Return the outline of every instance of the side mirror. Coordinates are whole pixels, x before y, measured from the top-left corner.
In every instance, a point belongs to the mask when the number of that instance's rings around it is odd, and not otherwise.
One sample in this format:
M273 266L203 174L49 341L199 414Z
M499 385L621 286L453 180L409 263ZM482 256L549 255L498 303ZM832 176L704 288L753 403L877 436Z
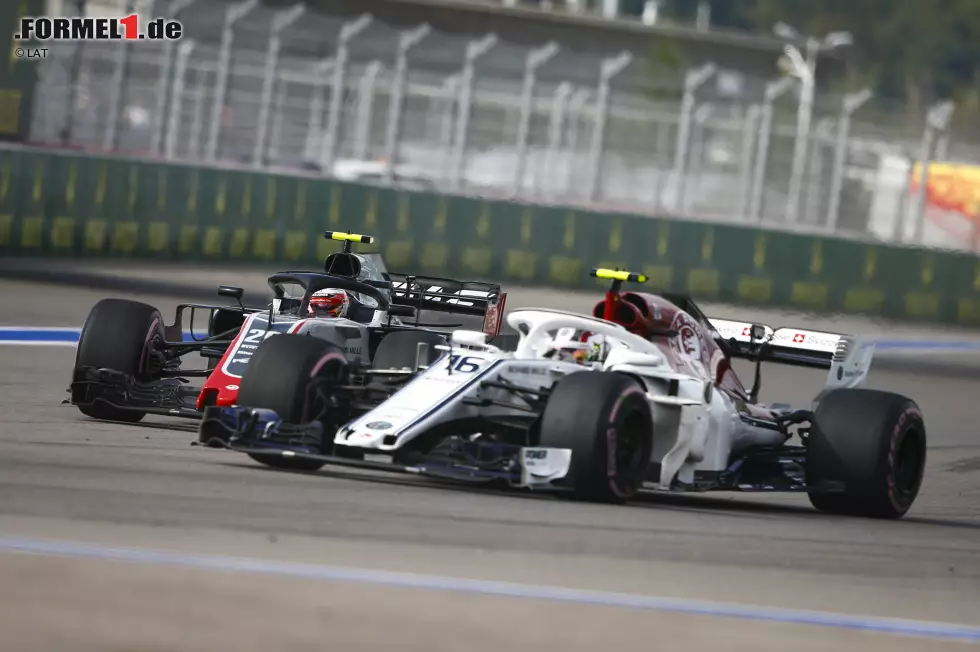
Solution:
M387 290L392 290L394 285L389 281L380 281L372 279L366 279L361 282L365 282L365 284L378 289Z
M242 288L233 286L219 286L218 291L219 296L230 298L240 302L244 295L244 291Z
M766 334L766 330L764 326L756 324L753 324L750 331L752 343L754 344L762 341Z
M413 317L415 314L415 308L403 305L391 304L388 310L389 315L401 317Z

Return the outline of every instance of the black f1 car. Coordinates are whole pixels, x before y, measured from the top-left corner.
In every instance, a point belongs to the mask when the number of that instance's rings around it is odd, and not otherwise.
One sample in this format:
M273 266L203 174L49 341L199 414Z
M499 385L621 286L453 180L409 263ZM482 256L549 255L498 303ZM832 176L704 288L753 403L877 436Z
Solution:
M221 285L217 294L235 300L238 305L218 306L187 303L178 305L173 324L166 325L158 308L140 302L110 298L97 302L86 319L79 340L68 402L92 418L136 423L148 414L200 419L207 406L229 406L249 399L247 386L241 388L243 376L260 343L276 334L308 335L336 346L348 363L360 368L404 366L415 362L417 343L444 344L451 329L481 320L480 327L491 338L498 338L506 297L497 284L388 272L379 254L352 252L352 243L373 243L371 236L327 231L325 238L344 242L343 250L327 257L323 272L281 272L268 278L273 297L267 307L249 309L242 304L243 289ZM316 301L334 298L344 307L343 316L322 315L314 310ZM181 365L187 355L196 352L209 361L204 369L191 369ZM195 313L208 311L206 336L195 333ZM203 385L192 385L188 378L204 378ZM433 322L423 323L423 313L432 316ZM189 333L184 332L186 312L189 318Z

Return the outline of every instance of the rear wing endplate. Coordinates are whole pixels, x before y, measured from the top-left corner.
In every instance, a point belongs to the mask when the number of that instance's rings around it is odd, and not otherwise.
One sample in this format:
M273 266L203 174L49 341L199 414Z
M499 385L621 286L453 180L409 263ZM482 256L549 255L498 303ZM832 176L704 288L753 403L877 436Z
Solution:
M423 311L430 311L479 317L484 317L484 332L491 338L499 335L506 301L506 293L502 292L499 284L475 281L462 281L448 278L395 273L389 274L392 285L392 303L416 308L416 322Z

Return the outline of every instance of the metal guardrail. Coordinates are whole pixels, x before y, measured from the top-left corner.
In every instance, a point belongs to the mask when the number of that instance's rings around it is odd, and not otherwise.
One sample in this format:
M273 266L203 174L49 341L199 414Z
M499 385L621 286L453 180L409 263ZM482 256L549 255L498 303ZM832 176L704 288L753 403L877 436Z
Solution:
M799 84L795 78L751 79L715 64L689 71L676 82L626 53L603 61L550 43L527 47L504 42L492 34L473 40L433 31L426 24L401 30L366 15L347 21L310 12L303 5L273 10L256 1L178 0L166 10L185 22L187 37L178 43L59 44L41 69L31 140L177 160L240 163L259 169L302 168L341 178L424 184L443 191L622 210L730 220L755 225L867 234L886 241L959 247L971 239L936 229L926 217L926 205L910 192L911 161L935 159L949 143L948 125L935 112L917 134L905 132L887 139L860 138L869 128L858 119L871 98L866 91L841 98L816 96L812 104L812 128L797 130L792 98Z

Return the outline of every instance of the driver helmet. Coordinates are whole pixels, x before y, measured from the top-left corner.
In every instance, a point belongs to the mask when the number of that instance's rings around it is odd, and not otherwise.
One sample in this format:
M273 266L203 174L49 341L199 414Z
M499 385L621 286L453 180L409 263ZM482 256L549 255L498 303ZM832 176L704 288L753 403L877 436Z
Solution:
M319 290L311 296L308 309L310 315L318 317L345 317L348 313L350 302L347 292L343 290L333 289Z
M581 363L601 362L605 360L609 348L605 336L598 334L594 334L586 332L581 335L580 340L585 346L574 353L575 359Z
M604 336L587 332L575 331L573 328L560 329L548 345L543 357L552 358L584 364L600 362L604 359L608 351L608 347Z

